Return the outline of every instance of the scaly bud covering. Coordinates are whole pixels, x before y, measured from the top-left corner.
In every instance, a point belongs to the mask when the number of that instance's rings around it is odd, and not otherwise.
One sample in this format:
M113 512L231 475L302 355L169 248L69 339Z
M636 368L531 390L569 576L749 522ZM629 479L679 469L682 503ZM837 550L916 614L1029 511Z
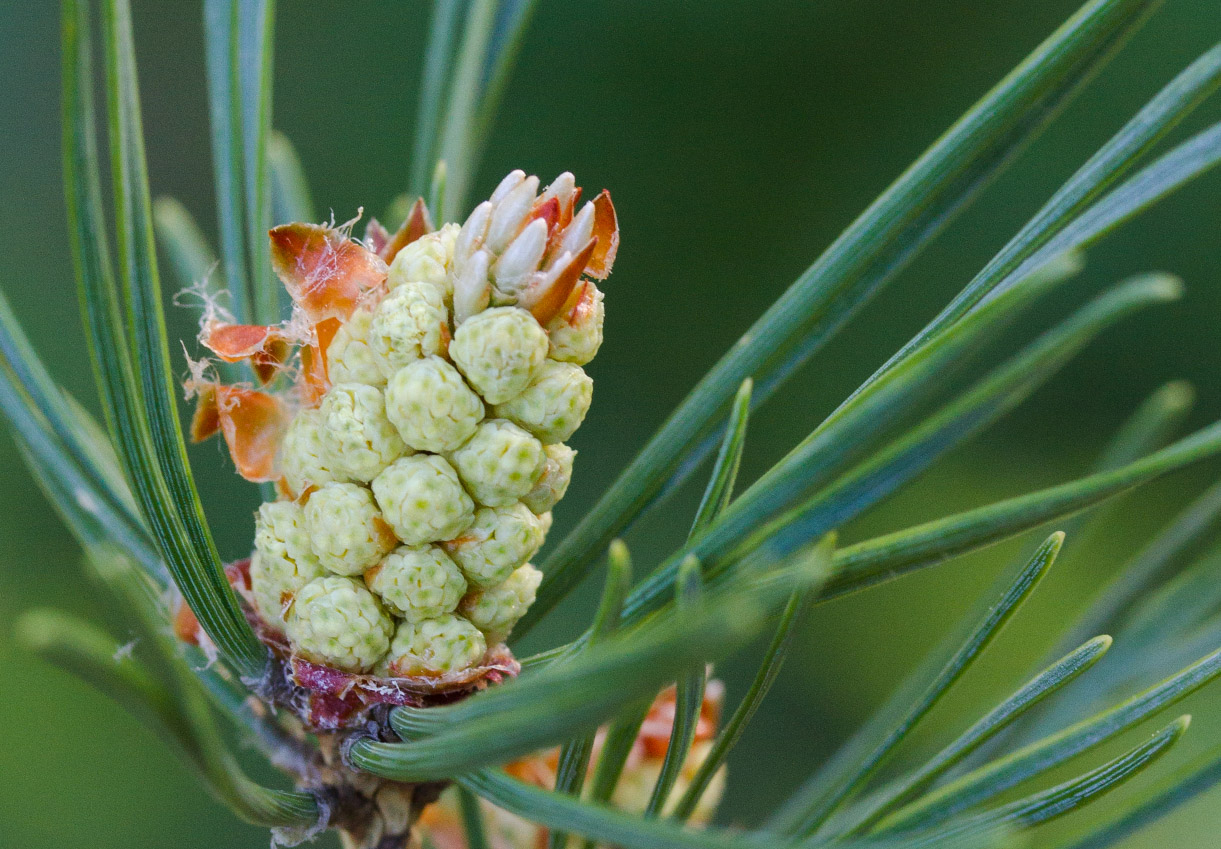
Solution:
M302 507L293 502L270 502L260 506L255 519L255 549L251 562L251 580L253 600L257 610L268 622L282 626L284 612L296 593L308 582L326 573L311 548Z
M451 455L451 460L467 489L481 505L493 507L510 506L531 490L543 470L546 457L542 444L528 433L510 422L493 418L481 424L470 439Z
M455 367L440 357L430 356L408 364L395 373L386 390L386 410L388 418L397 428L404 442L411 448L421 451L439 452L452 451L469 439L484 416L484 406L477 395L468 387Z
M536 593L542 578L542 573L530 564L525 564L516 570L500 585L471 594L462 600L459 609L486 637L489 642L496 643L504 640L535 599Z
M446 544L447 549L473 587L488 588L504 582L517 568L525 563L538 551L545 539L541 520L522 504L517 503L507 507L494 508L482 507L476 513L474 523L461 537Z
M490 675L508 652L499 645L533 598L539 573L527 564L541 546L572 475L575 452L565 444L589 410L592 383L580 367L592 359L602 341L604 298L595 282L607 279L618 247L618 222L607 192L583 203L573 175L564 172L540 193L539 178L514 170L464 221L434 229L421 200L394 233L371 221L365 243L352 239L347 226L288 223L271 231L273 266L294 300L292 317L264 327L209 323L200 341L228 363L248 360L264 387L260 392L194 379L200 401L191 434L199 440L222 430L239 470L251 480L278 480L280 500L261 507L248 597L270 632L283 630L289 644L272 646L342 670L429 678L467 671L492 649ZM437 686L479 679L457 677Z
M452 266L455 242L460 228L458 224L447 224L438 231L424 236L401 249L390 266L387 285L390 290L409 283L427 283L441 288L447 301L452 300L453 284L450 273Z
M368 482L407 450L398 432L387 418L383 394L379 389L363 384L337 384L324 397L320 406L321 426L326 438L326 448L332 467L352 480Z
M288 612L286 632L298 652L313 661L351 672L367 672L385 655L389 647L393 623L373 594L355 579L328 575L309 582L298 592Z
M512 421L529 431L547 445L566 441L580 426L592 402L592 381L578 365L547 360L528 387L510 401L495 406L495 414Z
M479 662L487 648L483 634L465 618L452 614L443 615L417 622L405 621L399 625L392 642L387 660L387 671L393 676L412 676L435 677L462 670Z
M445 305L443 288L433 283L421 281L409 281L392 290L382 301L373 315L369 333L370 344L377 357L377 365L388 379L400 368L412 361L425 356L444 353L448 342L448 311Z
M320 488L310 496L304 511L310 544L321 565L338 575L351 576L359 574L375 564L395 543L395 539L380 513L369 490L356 484L342 483L330 483Z
M400 546L365 575L366 586L379 596L390 610L408 621L416 622L453 612L467 589L467 582L457 565L442 549L432 545L424 546Z
M548 513L564 496L570 483L576 452L566 445L557 443L543 447L546 457L543 471L532 489L522 498L522 502L533 512L540 515Z
M321 413L317 409L300 411L288 429L281 446L279 463L288 487L296 494L300 494L310 487L316 487L331 482L345 482L350 479L335 468L330 458L326 442L323 438Z
M357 383L379 386L385 383L385 378L378 366L377 356L368 342L373 313L371 309L363 308L356 311L348 321L342 325L336 333L327 351L329 380L334 384Z
M399 459L372 481L372 490L385 518L400 540L410 545L453 539L463 533L473 521L474 505L471 498L463 488L455 470L444 458L434 455L421 454Z
M499 404L512 398L525 389L546 358L548 347L548 338L544 330L529 313L514 307L496 307L478 314L459 326L450 347L450 356L467 379L489 404Z

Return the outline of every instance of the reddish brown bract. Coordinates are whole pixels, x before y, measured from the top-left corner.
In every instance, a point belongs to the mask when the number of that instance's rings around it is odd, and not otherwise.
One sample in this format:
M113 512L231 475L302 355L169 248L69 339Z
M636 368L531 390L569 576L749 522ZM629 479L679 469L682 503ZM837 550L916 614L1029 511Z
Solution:
M175 636L182 641L191 645L200 645L202 633L202 629L193 611L185 601L180 601L174 616L173 627Z
M593 235L599 244L585 268L585 273L599 280L604 280L610 273L619 247L619 230L616 212L608 190L603 190L593 202L595 214Z
M545 325L560 312L571 296L593 256L597 253L598 240L596 236L588 242L559 273L547 290L541 294L538 300L528 304L530 312L540 324ZM523 298L523 305L528 299L529 291Z
M201 342L225 362L238 362L248 359L260 383L269 383L289 359L292 351L292 342L281 328L273 326L227 324L216 321L207 323L200 337Z
M224 437L238 472L246 479L255 482L272 481L280 477L274 465L281 440L290 420L289 411L279 399L267 393L236 386L211 384L199 389L197 405L192 423L191 436L194 441L201 441L220 431Z
M321 225L295 223L278 226L269 232L273 267L293 299L314 323L330 318L347 319L367 292L384 284L388 271L385 261L340 230Z
M377 249L379 255L387 264L392 263L395 257L401 249L434 230L432 219L422 198L418 198L398 231L382 247Z

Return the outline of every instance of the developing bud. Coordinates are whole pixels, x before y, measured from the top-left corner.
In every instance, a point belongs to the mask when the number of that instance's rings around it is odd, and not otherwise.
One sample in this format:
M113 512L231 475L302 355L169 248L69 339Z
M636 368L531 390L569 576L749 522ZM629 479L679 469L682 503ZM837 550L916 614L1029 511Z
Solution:
M591 361L597 353L603 340L604 306L604 295L590 280L577 287L575 302L564 309L546 324L550 345L548 356L554 360L584 365Z
M333 384L358 383L379 386L384 385L385 377L377 366L377 356L367 341L373 313L367 307L356 311L337 331L327 350L327 365L328 377Z
M531 490L542 471L546 458L542 445L528 433L510 422L499 419L492 419L481 423L471 438L449 457L466 487L479 503L491 507L502 507L511 505Z
M539 198L538 204L542 204L554 197L562 209L568 208L573 201L576 190L575 176L568 171L560 173L551 184L547 186Z
M459 327L472 317L486 309L490 299L491 289L488 279L490 256L486 250L477 250L470 258L455 261L453 293L454 325Z
M459 227L451 222L435 232L427 234L402 248L395 257L390 267L387 282L388 289L393 289L409 283L428 283L440 288L448 301L452 296L452 282L450 276L454 247Z
M429 356L402 367L390 380L385 393L387 415L408 447L421 451L438 452L454 450L471 436L484 415L484 405L474 391L468 387L457 370L441 357Z
M316 487L330 482L351 480L337 469L329 457L323 438L321 412L314 408L299 411L287 430L280 448L279 464L288 485L292 492L299 495L311 486Z
M533 205L538 191L539 181L536 176L528 176L495 203L484 239L485 246L495 255L504 251L516 235L520 232Z
M473 521L474 503L462 486L454 469L443 457L427 454L418 454L395 461L372 482L372 490L384 517L400 540L409 545L414 545L451 539L460 535Z
M515 169L503 178L491 195L489 199L490 203L494 205L498 203L513 190L519 186L526 179L526 175L524 171L520 169Z
M369 490L364 487L348 483L330 483L311 494L304 511L311 546L321 564L332 572L346 576L358 575L373 565L397 543L380 513Z
M302 508L293 501L263 503L256 514L255 527L255 550L252 556L250 571L252 593L255 607L261 616L269 623L282 626L284 612L296 593L309 581L326 574L311 548Z
M295 649L309 660L351 672L364 672L370 669L385 655L390 643L393 623L372 593L354 579L328 575L309 582L298 592L288 613L286 632Z
M551 530L554 520L552 511L548 511L538 515L543 532L544 538Z
M499 292L508 297L514 297L525 288L532 274L536 272L546 249L549 235L546 220L536 219L524 228L520 234L512 241L498 260L493 271L494 281Z
M555 252L557 256L566 252L576 254L593 236L596 212L594 202L586 202L567 227Z
M466 596L458 608L486 637L490 644L502 643L508 636L514 626L534 601L543 574L531 565L527 564L515 570L505 582L497 586Z
M493 202L485 201L476 206L461 227L455 242L454 251L454 268L456 273L461 264L472 258L482 246L487 230L493 207Z
M549 512L565 495L572 477L573 463L577 452L562 443L544 446L546 458L543 471L533 488L522 498L522 502L534 513L540 515Z
M384 376L389 378L400 368L410 362L425 356L444 353L448 337L448 312L444 302L444 290L438 285L422 281L409 281L392 290L382 301L373 315L369 333L369 343L377 357L377 363Z
M545 539L541 520L522 504L517 503L508 507L494 508L483 507L476 512L474 523L462 536L446 544L446 548L472 586L479 588L490 587L501 583L538 551Z
M322 435L331 464L348 478L367 483L408 449L386 415L383 392L375 387L355 383L334 385L320 403Z
M495 405L495 414L512 421L529 431L546 444L560 443L569 438L581 424L592 402L592 381L578 365L547 360L526 389L511 400Z
M400 546L364 575L367 587L379 596L390 610L409 621L420 621L453 612L467 589L467 583L457 565L444 551L434 545L422 546Z
M486 652L486 642L482 633L466 619L451 613L417 622L405 621L399 625L391 644L386 666L391 675L403 677L434 677L461 671L479 663Z
M536 320L526 311L513 307L496 307L479 313L459 326L449 349L450 356L475 389L492 405L506 401L524 390L546 358L548 343L546 334Z

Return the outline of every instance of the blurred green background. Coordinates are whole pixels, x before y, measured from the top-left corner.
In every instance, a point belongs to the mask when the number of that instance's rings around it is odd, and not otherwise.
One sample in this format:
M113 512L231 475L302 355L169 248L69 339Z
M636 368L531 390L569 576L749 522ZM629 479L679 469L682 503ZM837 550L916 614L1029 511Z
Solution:
M1077 7L1076 0L543 0L480 173L479 194L514 166L548 177L569 168L588 189L611 188L623 228L623 249L607 291L607 343L591 369L597 388L594 410L573 443L581 453L572 490L557 514L557 537L589 505L705 369L877 193L947 125ZM24 607L48 603L99 614L77 568L75 547L5 439L0 446L0 656L0 847L265 847L266 833L239 824L210 800L156 740L85 686L19 653L7 626ZM1152 389L1169 378L1186 377L1200 389L1197 424L1221 415L1221 206L1215 174L1114 234L1091 255L1088 273L1032 316L1039 327L1118 276L1157 268L1180 273L1190 285L1184 301L1129 321L1097 342L1023 408L852 528L847 536L900 526L1082 473L1115 424ZM1170 0L1113 65L1000 182L755 420L743 474L751 477L782 454L957 290L1065 177L1173 74L1221 35L1217 0ZM1031 539L1024 539L816 610L761 716L733 759L724 821L750 821L831 750ZM404 189L426 3L279 0L274 123L299 146L319 207L342 219L383 209ZM81 397L93 397L69 263L59 171L58 16L53 2L0 4L0 229L4 254L0 283L63 383ZM195 1L133 2L154 193L176 195L214 233L200 14ZM932 723L953 734L982 698L999 696L1055 638L1054 628L1125 553L1217 472L1215 467L1161 482L1126 503L1119 523L1090 551L1066 556L1026 611ZM234 477L218 443L196 450L197 472L225 555L248 550L257 492ZM1131 846L1214 846L1221 819L1214 794L1131 842ZM699 489L690 485L665 511L640 525L629 539L644 566L683 535ZM1196 720L1186 749L1221 739L1221 689L1190 701ZM573 631L592 603L589 588L527 642L537 648ZM722 668L733 699L751 665L745 655ZM1221 115L1215 104L1200 110L1184 131ZM174 331L189 337L192 318L177 309Z

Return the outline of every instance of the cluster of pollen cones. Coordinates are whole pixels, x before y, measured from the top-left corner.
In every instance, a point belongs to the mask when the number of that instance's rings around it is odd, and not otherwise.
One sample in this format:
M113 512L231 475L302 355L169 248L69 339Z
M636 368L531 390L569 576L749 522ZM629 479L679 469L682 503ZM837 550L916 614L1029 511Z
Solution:
M293 302L292 316L275 326L238 325L215 313L204 320L200 341L223 362L248 361L260 385L223 384L205 362L194 366L186 389L198 399L191 437L223 436L239 473L251 481L274 482L278 497L258 509L253 555L228 571L258 631L309 697L302 713L314 727L339 727L366 705L427 703L427 697L457 692L517 671L503 640L533 601L541 575L529 562L543 543L554 506L567 490L576 453L566 445L590 407L593 383L583 369L602 344L603 296L595 283L608 276L618 247L618 225L608 192L584 203L571 174L563 174L541 192L538 179L515 170L464 222L434 228L421 201L394 234L371 220L363 242L352 238L347 227L294 223L270 231L272 264ZM204 639L190 625L179 629L187 638Z

